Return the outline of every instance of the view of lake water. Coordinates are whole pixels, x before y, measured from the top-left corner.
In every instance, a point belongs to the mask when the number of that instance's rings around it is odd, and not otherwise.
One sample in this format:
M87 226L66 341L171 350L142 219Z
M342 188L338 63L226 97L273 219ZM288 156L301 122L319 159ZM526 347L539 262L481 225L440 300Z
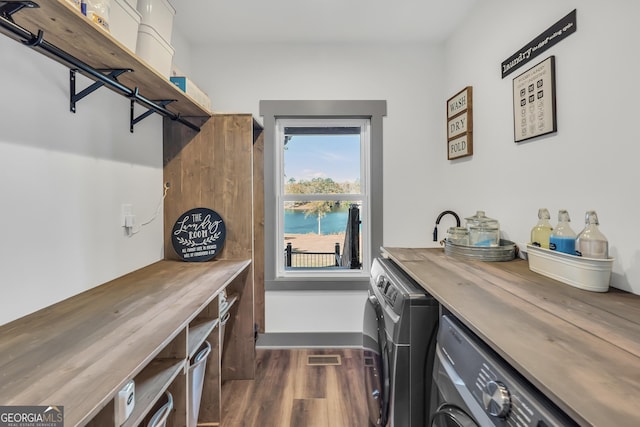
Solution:
M284 220L284 232L287 234L305 234L318 232L318 223L316 215L310 215L305 217L305 211L285 209ZM329 212L322 218L320 226L322 235L333 234L345 232L348 216L348 209L342 209Z

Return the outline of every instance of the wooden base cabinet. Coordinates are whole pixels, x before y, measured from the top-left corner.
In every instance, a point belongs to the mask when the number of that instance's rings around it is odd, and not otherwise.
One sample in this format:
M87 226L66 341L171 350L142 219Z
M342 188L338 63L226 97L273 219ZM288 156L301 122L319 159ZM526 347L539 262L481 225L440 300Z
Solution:
M238 310L245 296L241 292L251 277L251 260L242 260L221 260L205 263L190 263L168 260L155 263L0 327L0 405L55 405L64 406L64 426L82 426L119 427L115 414L117 392L131 380L135 380L135 408L123 426L130 427L146 424L163 400L166 390L172 394L174 406L167 423L170 427L188 426L188 413L191 408L189 362L206 340L211 344L212 350L208 357L204 378L203 396L199 419L209 425L220 424L221 361L219 297L225 290ZM228 368L237 369L231 360Z

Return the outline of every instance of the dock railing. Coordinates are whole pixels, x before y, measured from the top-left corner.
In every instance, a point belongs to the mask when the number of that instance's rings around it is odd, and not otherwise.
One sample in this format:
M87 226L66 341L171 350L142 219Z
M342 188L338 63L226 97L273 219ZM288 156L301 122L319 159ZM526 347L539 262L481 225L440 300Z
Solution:
M340 247L340 243L335 243L335 248L334 252L316 252L294 251L291 243L288 242L285 249L285 267L292 267L303 268L308 267L312 268L325 267L335 267L340 266L341 260Z

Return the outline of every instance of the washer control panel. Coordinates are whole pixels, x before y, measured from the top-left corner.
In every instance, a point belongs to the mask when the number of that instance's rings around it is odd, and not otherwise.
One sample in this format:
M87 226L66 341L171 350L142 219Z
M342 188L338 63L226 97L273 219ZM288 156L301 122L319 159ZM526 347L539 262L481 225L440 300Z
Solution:
M480 411L497 426L528 427L553 426L572 426L577 424L573 421L483 342L451 315L442 315L437 340L445 361L465 385L475 401L465 403L472 408L471 412Z
M396 275L398 273L389 260L384 260L376 259L372 265L371 277L375 284L374 291L379 300L384 299L386 306L390 308L396 315L401 315L405 300L409 292L403 288L403 281Z

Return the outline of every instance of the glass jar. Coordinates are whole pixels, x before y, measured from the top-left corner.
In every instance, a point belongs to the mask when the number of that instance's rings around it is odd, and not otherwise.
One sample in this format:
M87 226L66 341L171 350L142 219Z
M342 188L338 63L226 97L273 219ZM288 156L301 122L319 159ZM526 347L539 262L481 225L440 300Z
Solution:
M499 246L500 240L499 222L497 220L487 217L484 211L477 211L475 216L465 218L466 224L469 231L469 242L470 246L493 247Z
M486 217L485 211L478 210L474 216L469 217L465 218L466 225L469 230L471 226L480 224L481 223L489 221L493 221L497 222L497 221L488 217Z
M469 246L469 232L466 228L462 227L450 227L447 232L447 238L446 236L447 241L453 244L460 245Z
M499 246L500 237L499 228L497 225L489 223L480 224L471 226L469 232L469 240L471 246L488 247L495 247Z

